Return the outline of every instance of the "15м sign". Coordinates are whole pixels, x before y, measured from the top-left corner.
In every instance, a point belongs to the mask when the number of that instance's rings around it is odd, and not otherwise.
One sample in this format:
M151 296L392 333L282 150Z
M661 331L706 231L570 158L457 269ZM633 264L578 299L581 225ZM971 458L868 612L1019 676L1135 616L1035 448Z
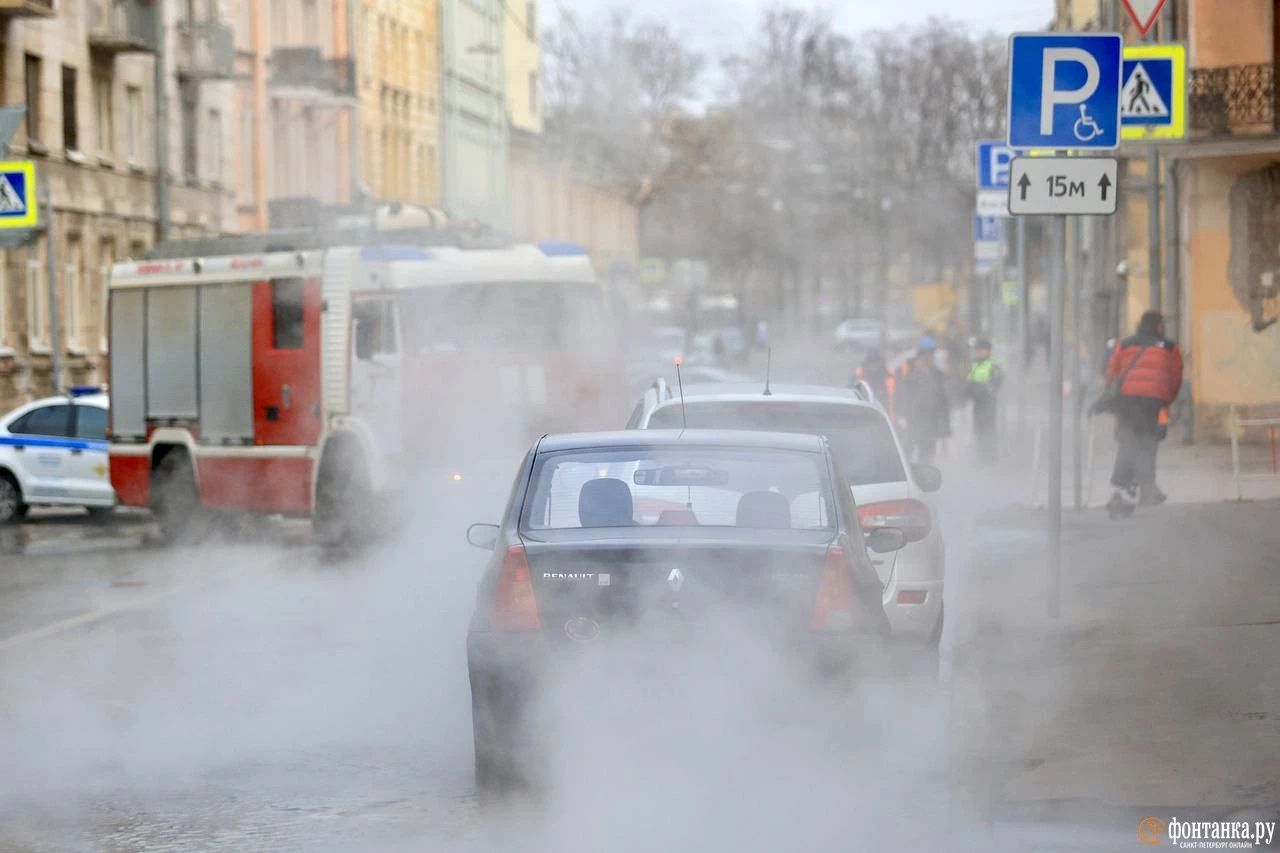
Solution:
M1117 160L1113 158L1070 157L1066 158L1019 158L1012 161L1010 177L1009 210L1012 215L1112 215L1117 210Z

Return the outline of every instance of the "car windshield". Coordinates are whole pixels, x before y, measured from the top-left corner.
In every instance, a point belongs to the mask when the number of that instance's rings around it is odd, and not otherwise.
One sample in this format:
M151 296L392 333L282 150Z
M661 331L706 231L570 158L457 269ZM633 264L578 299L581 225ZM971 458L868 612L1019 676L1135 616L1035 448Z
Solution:
M531 488L521 524L527 530L671 526L730 527L782 530L826 530L833 527L831 492L824 456L816 453L757 448L643 447L636 448L565 451L540 455L535 464Z
M845 403L738 401L691 401L686 402L688 427L698 429L737 429L820 434L827 438L839 464L853 486L905 481L906 477L900 454L887 421L880 411L871 407L851 405ZM652 429L681 428L683 424L679 403L655 409L647 426Z

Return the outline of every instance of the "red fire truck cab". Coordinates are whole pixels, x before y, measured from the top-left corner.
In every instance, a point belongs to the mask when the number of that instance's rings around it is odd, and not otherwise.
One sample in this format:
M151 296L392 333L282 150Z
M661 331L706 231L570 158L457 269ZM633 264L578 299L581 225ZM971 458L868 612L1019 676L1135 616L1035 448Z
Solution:
M179 537L205 509L311 516L322 539L338 543L362 535L380 497L405 489L434 433L468 434L468 423L519 422L536 431L553 409L579 411L584 398L601 401L624 389L617 335L610 334L609 299L580 247L550 242L477 249L404 245L340 246L207 257L175 257L116 264L110 278L110 476L121 504L151 508L167 538ZM533 293L543 309L538 320L523 319L508 307ZM498 396L470 412L467 403L481 390ZM555 329L512 332L550 322ZM498 404L511 416L493 417Z

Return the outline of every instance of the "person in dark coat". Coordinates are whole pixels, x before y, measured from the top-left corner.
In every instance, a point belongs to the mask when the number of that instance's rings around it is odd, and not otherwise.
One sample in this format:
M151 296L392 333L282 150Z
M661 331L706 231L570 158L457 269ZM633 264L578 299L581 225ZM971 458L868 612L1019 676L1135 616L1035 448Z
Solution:
M908 455L915 461L932 464L935 458L938 440L950 436L950 410L946 390L946 378L936 363L936 343L927 336L920 341L915 357L901 368L895 391L895 410L900 426L904 429Z
M1131 515L1136 505L1157 505L1166 501L1166 495L1156 486L1156 456L1161 434L1161 412L1176 399L1182 383L1183 363L1177 344L1164 337L1164 319L1158 311L1148 311L1141 316L1136 334L1117 343L1107 366L1107 381L1115 386L1116 395L1109 406L1116 418L1117 453L1111 481L1115 490L1106 506L1112 518Z
M879 349L870 349L867 354L861 366L857 368L849 383L849 387L853 388L858 381L865 382L875 396L877 402L887 411L889 410L892 379L887 362Z

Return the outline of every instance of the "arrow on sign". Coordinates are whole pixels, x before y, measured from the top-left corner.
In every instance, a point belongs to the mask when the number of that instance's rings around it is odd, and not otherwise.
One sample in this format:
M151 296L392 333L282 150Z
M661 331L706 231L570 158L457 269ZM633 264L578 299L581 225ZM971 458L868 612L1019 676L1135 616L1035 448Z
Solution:
M1031 182L1028 176L1024 173L1019 181L1017 185L1021 192L1021 200L1026 201L1028 189L1032 183Z
M1106 174L1103 174L1098 184L1101 189L1101 198L1103 201L1107 201L1108 191L1111 186L1111 182L1109 178ZM1022 177L1026 180L1026 174Z
M1140 32L1145 36L1154 24L1167 0L1122 0L1128 15Z

